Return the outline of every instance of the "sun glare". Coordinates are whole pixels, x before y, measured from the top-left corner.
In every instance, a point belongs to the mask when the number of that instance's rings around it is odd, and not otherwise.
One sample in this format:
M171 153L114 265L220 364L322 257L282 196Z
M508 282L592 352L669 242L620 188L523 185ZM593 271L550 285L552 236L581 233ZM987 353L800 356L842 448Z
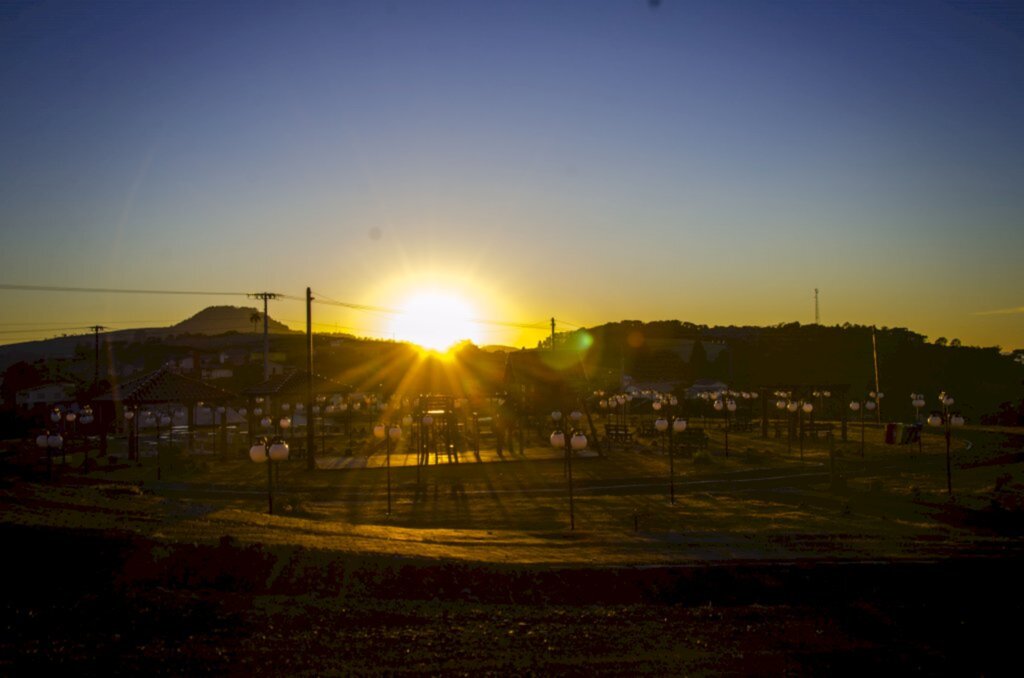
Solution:
M412 342L424 348L441 352L464 340L478 341L478 327L472 319L473 315L472 309L467 302L455 295L441 292L425 292L411 297L400 306L401 314L397 316L394 322L394 335L396 339Z

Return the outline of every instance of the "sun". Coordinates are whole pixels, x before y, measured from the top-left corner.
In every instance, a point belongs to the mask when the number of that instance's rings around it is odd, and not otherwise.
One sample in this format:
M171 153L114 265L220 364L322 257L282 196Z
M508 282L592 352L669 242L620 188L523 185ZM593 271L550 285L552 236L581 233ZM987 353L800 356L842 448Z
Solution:
M431 351L443 352L460 342L466 340L478 342L478 324L472 320L474 315L473 310L468 302L455 294L438 291L416 293L400 305L394 321L393 332L396 339L412 342Z

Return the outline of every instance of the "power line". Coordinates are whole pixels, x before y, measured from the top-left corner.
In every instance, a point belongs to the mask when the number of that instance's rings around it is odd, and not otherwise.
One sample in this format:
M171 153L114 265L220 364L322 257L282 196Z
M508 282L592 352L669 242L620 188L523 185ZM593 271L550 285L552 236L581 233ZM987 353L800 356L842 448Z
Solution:
M37 333L68 331L81 330L81 331L92 330L94 326L78 326L74 327L58 327L36 328L28 329L6 330L0 330L0 334L14 334Z
M139 289L119 288L99 288L68 286L23 285L17 284L0 283L0 289L14 291L72 292L91 293L147 294L162 295L190 295L213 296L247 296L246 292L224 291L178 290Z
M264 315L266 315L267 300L278 300L305 301L302 297L273 292L250 293L237 291L190 290L145 289L139 288L103 288L76 286L55 286L0 283L0 290L17 291L127 294L152 295L241 296L264 301ZM379 313L390 315L407 315L410 311L380 306L342 301L317 292L312 303L346 308L359 311ZM483 318L471 318L467 321L477 324L519 329L540 330L545 329L546 321L529 323ZM80 327L36 327L35 332L81 330L94 329L95 325ZM124 323L143 322L163 322L161 321L123 321ZM357 331L369 331L361 328L345 328ZM581 327L565 321L558 321L566 324ZM109 324L121 324L120 320ZM3 333L15 333L14 329Z
M395 315L405 313L405 311L383 307L340 301L329 297L320 293L314 292L314 297L313 302L321 304L342 307L357 310L382 313Z

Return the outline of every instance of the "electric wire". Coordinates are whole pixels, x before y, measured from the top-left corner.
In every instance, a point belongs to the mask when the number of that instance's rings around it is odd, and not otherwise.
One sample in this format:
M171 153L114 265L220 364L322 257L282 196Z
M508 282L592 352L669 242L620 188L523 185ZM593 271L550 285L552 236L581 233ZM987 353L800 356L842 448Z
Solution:
M0 283L0 290L23 291L64 292L99 293L140 294L167 295L189 295L212 296L247 296L246 292L228 291L177 290L141 289L117 288L100 288L69 286L53 286Z
M255 293L235 291L148 289L136 288L107 288L76 286L58 286L0 283L0 290L17 291L93 293L153 295L237 296L250 298L266 295L272 300L305 301L304 297L280 293L265 292ZM318 292L311 292L313 303L387 315L407 315L409 311L381 306L342 301ZM469 318L475 324L518 329L537 330L546 329L548 321L520 322L486 318ZM37 326L33 329L17 330L0 330L0 334L25 333L36 333L92 329L93 326L73 327L41 327ZM319 326L340 328L352 331L380 334L376 331L327 323L315 323ZM567 321L555 319L560 323L578 328L583 327ZM125 324L162 321L143 321L122 321ZM30 325L34 323L9 323L0 325ZM121 320L117 322L110 321L109 325L123 324Z

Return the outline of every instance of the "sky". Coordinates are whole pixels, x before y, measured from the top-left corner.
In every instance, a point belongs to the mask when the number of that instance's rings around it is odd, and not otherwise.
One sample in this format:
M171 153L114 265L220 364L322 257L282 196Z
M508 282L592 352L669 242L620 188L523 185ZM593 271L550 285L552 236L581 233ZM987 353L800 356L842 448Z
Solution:
M52 335L60 328L102 324L115 328L175 323L211 304L255 305L241 294L269 290L302 298L308 285L317 297L393 310L419 294L451 295L477 319L477 344L534 345L554 316L559 330L625 319L675 319L712 325L814 323L817 287L821 322L900 327L981 346L1024 347L1024 8L1014 2L597 0L270 2L73 2L5 0L0 12L0 343ZM316 329L406 340L394 313L316 305ZM112 294L13 290L2 285L238 292L235 296ZM269 314L298 328L306 321L302 302L278 299Z

